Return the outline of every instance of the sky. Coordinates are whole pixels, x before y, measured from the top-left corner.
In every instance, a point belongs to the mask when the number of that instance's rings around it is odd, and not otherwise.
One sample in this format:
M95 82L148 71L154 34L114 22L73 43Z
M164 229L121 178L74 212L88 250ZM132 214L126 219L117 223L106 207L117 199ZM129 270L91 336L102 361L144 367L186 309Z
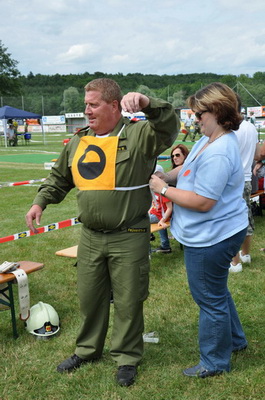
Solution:
M6 0L1 3L0 39L14 60L19 62L17 67L21 74L25 76L31 72L35 75L39 73L44 75L93 73L99 71L104 73L123 74L134 73L168 75L199 73L231 74L235 75L246 74L251 76L258 71L265 71L265 0L136 0L130 1L114 0Z

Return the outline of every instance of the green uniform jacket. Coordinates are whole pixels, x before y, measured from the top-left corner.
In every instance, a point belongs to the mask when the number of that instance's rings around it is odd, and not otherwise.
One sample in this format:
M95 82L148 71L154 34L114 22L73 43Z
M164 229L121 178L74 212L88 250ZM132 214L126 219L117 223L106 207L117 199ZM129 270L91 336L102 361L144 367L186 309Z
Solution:
M123 116L109 136L117 136L124 123L125 125L119 139L116 161L116 187L130 187L143 185L148 183L155 166L157 157L173 144L179 130L179 120L172 106L168 103L161 100L150 98L150 105L143 110L147 117L146 121L133 122ZM149 185L139 189L122 191L112 190L78 190L77 197L79 212L79 220L88 228L101 231L110 231L124 227L128 227L146 216L151 204L151 197ZM76 134L64 148L49 176L41 186L33 204L38 204L43 210L48 204L61 202L69 191L75 186L73 180L71 169L72 161L81 137L85 135L95 136L94 132L88 128L84 128Z

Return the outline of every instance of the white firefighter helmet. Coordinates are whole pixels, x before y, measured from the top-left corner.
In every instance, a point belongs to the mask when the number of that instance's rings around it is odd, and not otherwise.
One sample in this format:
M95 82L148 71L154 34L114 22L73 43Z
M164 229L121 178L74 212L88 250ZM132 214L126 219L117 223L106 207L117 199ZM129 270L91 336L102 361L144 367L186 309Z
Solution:
M28 332L34 335L44 337L48 337L56 334L60 330L59 323L59 318L57 313L54 308L50 305L46 303L39 302L30 308L30 316L26 322L26 328Z

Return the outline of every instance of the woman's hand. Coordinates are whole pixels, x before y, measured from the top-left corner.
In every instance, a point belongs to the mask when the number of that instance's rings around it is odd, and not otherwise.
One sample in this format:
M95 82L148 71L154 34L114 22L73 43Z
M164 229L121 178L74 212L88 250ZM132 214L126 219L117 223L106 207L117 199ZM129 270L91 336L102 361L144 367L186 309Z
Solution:
M165 181L159 178L157 175L153 174L150 179L149 182L150 189L154 191L155 193L159 193L160 194L163 187L167 185Z

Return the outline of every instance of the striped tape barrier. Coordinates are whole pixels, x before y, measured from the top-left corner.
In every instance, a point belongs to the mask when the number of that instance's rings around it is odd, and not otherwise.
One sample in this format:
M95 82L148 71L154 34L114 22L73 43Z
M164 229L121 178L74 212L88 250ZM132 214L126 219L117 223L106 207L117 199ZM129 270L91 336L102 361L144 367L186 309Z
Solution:
M38 228L37 229L38 233L36 234L44 233L60 229L71 226L76 225L80 223L76 217L70 219L54 223ZM3 243L32 236L37 235L30 230L18 233L4 237L0 238L0 243Z
M0 185L0 189L2 187L21 186L20 185L32 184L38 182L42 182L46 180L48 178L44 178L40 179L37 179L24 181L18 182L13 182L5 183Z

